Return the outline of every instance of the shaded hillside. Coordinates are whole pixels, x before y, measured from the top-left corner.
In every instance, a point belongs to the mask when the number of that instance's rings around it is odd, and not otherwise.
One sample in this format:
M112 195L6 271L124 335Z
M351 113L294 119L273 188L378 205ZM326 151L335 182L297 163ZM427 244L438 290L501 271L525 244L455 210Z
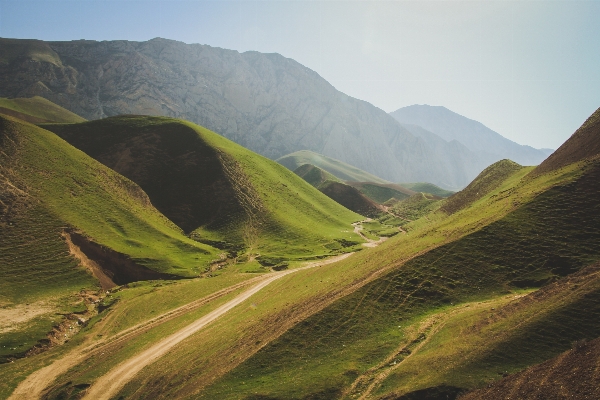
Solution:
M568 398L591 400L600 398L600 378L597 373L600 360L600 338L589 341L581 341L573 344L573 348L552 359L505 378L498 382L491 385L487 388L474 391L460 397L461 400L502 400L511 397L522 399L533 399L556 400Z
M0 39L0 97L19 97L42 96L88 119L95 119L123 114L160 115L186 119L206 127L248 148L272 159L306 149L344 161L388 181L403 182L427 181L453 190L463 187L481 170L471 168L472 160L457 156L460 151L454 144L440 143L434 148L404 128L390 115L368 103L348 96L338 91L314 71L278 54L245 53L202 45L156 38L145 42L80 40L67 42L46 42L34 40ZM352 179L361 181L373 179Z
M319 188L319 186L327 181L340 182L338 178L331 174L313 165L309 164L305 164L294 170L294 174L295 173L314 187Z
M381 210L376 203L372 201L363 195L356 189L348 185L338 182L327 181L318 188L321 192L345 207L359 214L370 217L374 217L381 213Z
M8 115L22 119L32 123L54 122L61 123L69 123L84 122L85 119L61 107L42 97L36 96L31 98L16 98L12 99L0 98L0 113Z
M363 194L375 202L382 204L391 199L402 200L414 194L415 192L402 186L394 184L380 184L372 182L360 182L348 181L347 184L359 190Z
M380 178L344 162L307 150L302 150L284 156L276 160L276 161L293 171L305 164L310 164L316 166L325 171L344 181L367 181L379 183L389 183Z
M338 238L351 239L343 230L360 217L340 206L303 182L300 178L280 165L254 153L206 129L185 121L162 117L122 116L78 124L53 124L45 126L96 159L140 185L156 207L186 232L199 240L221 247L239 250L243 248L290 257L307 256L328 251L322 246Z
M600 153L600 109L599 107L572 136L541 164L536 169L533 173L535 175L558 169L572 163L585 159L589 159L596 158Z
M191 267L200 264L207 264L218 253L215 249L188 239L175 225L156 210L140 187L79 151L52 133L18 120L0 116L0 174L2 189L0 193L0 230L2 250L0 257L3 278L0 299L11 302L83 287L91 284L94 271L86 272L69 253L69 248L64 237L69 232L79 238L78 246L86 253L87 247L102 246L105 252L156 271L186 276L196 275ZM111 271L113 261L98 264L107 271L101 271L115 277L119 272Z
M496 188L511 174L515 171L523 167L516 163L510 160L501 160L485 169L479 176L464 189L450 197L441 208L442 211L451 214L463 209L483 197L491 191Z
M440 106L414 105L402 108L390 113L396 120L403 124L413 124L433 133L447 141L456 140L473 152L487 165L505 158L513 160L522 165L536 165L542 162L547 156L547 151L542 151L528 146L520 145L504 137L476 121L469 119Z
M400 183L399 185L408 189L412 190L416 192L430 193L430 194L444 198L452 195L456 192L454 192L440 188L437 186L430 183L419 182L417 183Z

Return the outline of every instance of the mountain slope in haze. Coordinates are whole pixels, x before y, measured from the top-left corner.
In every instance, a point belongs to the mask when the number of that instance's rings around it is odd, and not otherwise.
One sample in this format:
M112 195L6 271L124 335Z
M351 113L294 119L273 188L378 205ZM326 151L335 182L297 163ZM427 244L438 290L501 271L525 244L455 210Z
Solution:
M313 165L327 172L344 181L366 181L378 183L390 183L378 177L344 162L307 150L302 150L284 156L275 160L293 172L303 165L308 164Z
M45 126L79 149L140 185L157 208L186 232L201 241L237 251L241 249L286 258L304 257L328 252L326 247L334 244L336 239L352 240L352 234L342 232L361 217L332 201L281 165L256 154L204 128L189 122L166 117L120 116L78 124L51 124Z
M401 108L389 114L402 124L410 124L417 125L437 135L446 141L456 140L473 152L487 165L504 158L510 159L522 165L539 165L547 156L549 151L535 149L529 146L520 145L504 137L488 128L479 122L469 119L453 112L441 106L414 105ZM410 130L410 126L405 126Z
M35 123L53 122L62 123L69 123L84 122L85 119L61 107L42 97L36 96L31 98L18 98L12 99L0 98L0 113L12 116L28 122Z
M0 39L0 96L13 97L42 96L88 119L127 114L161 115L185 119L199 124L219 133L245 147L273 159L301 150L310 150L348 163L388 181L399 182L425 181L451 189L464 187L483 167L473 171L472 161L457 156L457 145L440 143L439 148L433 149L423 140L413 135L388 114L368 103L348 96L338 91L315 72L282 55L253 52L239 53L235 51L156 38L146 42L114 41L95 41L45 42L33 40Z

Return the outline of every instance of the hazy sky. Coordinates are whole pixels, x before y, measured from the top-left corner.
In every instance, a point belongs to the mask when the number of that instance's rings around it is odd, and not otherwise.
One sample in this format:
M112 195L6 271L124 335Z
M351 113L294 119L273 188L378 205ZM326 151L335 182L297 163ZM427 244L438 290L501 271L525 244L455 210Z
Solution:
M317 72L344 93L369 102L389 112L411 104L442 105L460 114L479 121L516 142L537 147L558 147L600 104L600 1L251 1L107 0L47 1L0 0L0 36L49 40L93 39L98 40L126 39L139 41L159 37L244 51L276 52L294 59Z

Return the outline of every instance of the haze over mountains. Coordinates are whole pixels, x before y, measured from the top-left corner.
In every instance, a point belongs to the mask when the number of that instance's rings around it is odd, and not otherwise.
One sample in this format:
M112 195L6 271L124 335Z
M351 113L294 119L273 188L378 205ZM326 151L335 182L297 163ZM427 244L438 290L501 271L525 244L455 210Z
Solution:
M147 114L177 117L198 123L254 151L273 159L301 150L309 150L341 160L392 182L412 182L427 181L449 189L458 189L465 186L497 156L488 156L487 141L477 152L469 151L467 144L428 137L400 124L388 114L370 104L341 93L315 72L282 55L253 52L239 53L235 51L157 38L146 42L116 41L92 41L46 42L34 40L0 39L0 97L19 97L42 96L88 119L95 119L122 114ZM538 163L542 158L533 156L530 161L516 160L527 164ZM510 158L509 154L501 153L499 158Z
M481 123L462 116L441 106L413 105L396 110L390 114L408 130L416 136L423 138L429 143L433 143L437 139L431 136L431 132L448 142L455 140L459 142L472 152L474 152L486 166L505 158L510 159L522 165L536 165L542 162L554 150L548 149L536 149L532 147L518 144L502 136Z

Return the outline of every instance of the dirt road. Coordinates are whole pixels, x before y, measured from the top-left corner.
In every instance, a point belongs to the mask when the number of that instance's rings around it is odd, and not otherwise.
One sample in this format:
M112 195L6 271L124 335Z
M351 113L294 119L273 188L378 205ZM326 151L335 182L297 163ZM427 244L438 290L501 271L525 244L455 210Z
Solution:
M176 345L203 328L252 296L274 281L292 273L309 268L336 262L348 257L353 253L348 253L320 262L315 262L301 268L274 273L264 280L243 293L182 329L164 339L147 349L118 365L97 380L87 391L83 399L104 400L112 397L142 369L164 355Z

